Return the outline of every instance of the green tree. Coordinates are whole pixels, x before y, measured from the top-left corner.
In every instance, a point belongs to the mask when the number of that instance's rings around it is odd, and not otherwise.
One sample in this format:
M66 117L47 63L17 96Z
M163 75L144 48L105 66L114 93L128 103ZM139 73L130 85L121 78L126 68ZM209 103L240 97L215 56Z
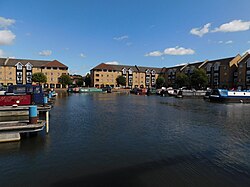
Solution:
M119 86L120 85L125 86L126 84L126 78L124 76L120 75L116 78L117 85Z
M59 84L60 82L63 86L64 87L67 85L72 84L72 81L69 75L63 74L59 77Z
M47 82L47 78L46 75L45 75L41 72L36 72L38 73L34 73L32 76L32 82L35 82L39 84L40 86L40 83L46 83Z
M159 76L156 80L156 87L159 88L163 87L165 84L165 78L161 76Z
M91 86L91 77L89 73L86 74L88 75L86 75L84 80L85 84L85 86L89 86L87 87Z
M194 71L192 75L191 76L191 86L195 88L196 89L198 89L206 87L208 83L208 78L206 74L205 70L201 69L194 69Z
M83 78L82 77L80 78L76 81L77 86L81 87L82 85L83 87Z
M190 80L188 76L184 73L179 73L176 75L176 79L175 83L176 83L178 87L189 86L190 82Z

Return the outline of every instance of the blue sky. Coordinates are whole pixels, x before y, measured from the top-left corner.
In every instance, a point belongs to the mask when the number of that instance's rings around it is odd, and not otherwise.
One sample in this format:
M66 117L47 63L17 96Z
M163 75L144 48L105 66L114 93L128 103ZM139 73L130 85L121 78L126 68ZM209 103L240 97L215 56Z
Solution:
M193 0L186 1L182 0L66 0L42 0L0 0L0 56L30 59L52 60L57 59L69 67L70 73L85 74L92 68L101 63L110 63L156 67L167 67L190 62L202 61L208 59L215 59L234 56L238 54L242 54L250 49L250 15L249 10L250 0L211 0L207 1Z

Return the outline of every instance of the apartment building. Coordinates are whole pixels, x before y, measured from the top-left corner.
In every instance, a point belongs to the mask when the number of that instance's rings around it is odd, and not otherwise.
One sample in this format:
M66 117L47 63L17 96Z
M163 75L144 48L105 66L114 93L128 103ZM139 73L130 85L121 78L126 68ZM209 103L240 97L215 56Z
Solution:
M32 84L32 74L34 73L41 72L45 74L47 78L47 82L42 86L45 88L63 88L63 87L59 82L59 77L64 74L68 74L68 67L60 62L56 60L50 61L37 60L23 59L0 58L0 84L3 85L29 84Z
M237 87L241 88L242 89L250 89L250 54L248 53L247 53L239 60L238 64L238 68L236 72L235 73L235 77L237 77L237 79L235 80Z
M247 61L242 59L241 55L237 55L234 57L225 58L213 60L207 60L199 62L193 63L189 63L178 66L166 68L164 68L164 74L166 85L167 86L175 86L176 75L179 73L184 73L189 76L191 76L195 68L196 69L204 69L208 77L208 87L213 88L226 88L228 89L233 88L237 86L238 78L238 64L240 61L243 63ZM243 70L244 68L244 73L242 73L242 76L245 76L246 70L247 65L243 66L242 64ZM250 70L249 72L249 81L250 79ZM249 65L249 70L250 68L250 63ZM241 84L245 84L245 82Z
M120 65L114 65L102 63L90 70L91 74L92 86L97 87L104 87L106 86L117 87L116 78L120 75L126 78L126 87L132 88L135 87L145 88L148 87L155 87L156 85L156 80L161 73L163 68L147 67L136 66Z

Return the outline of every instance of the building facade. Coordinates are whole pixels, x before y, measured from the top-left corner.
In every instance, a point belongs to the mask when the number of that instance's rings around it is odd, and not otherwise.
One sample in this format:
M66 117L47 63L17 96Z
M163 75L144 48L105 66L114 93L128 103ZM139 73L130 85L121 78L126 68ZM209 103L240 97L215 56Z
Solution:
M101 88L107 86L116 87L118 86L116 80L117 76L122 76L126 78L126 86L124 87L131 88L138 87L142 88L155 87L156 85L156 80L163 68L147 67L136 66L118 65L111 65L102 63L92 69L91 70L91 78L92 86Z
M246 83L247 79L242 77L247 77L245 76L249 75L249 84L250 82L250 63L249 66L249 73L247 70L247 59L249 59L249 53L248 55L244 55L244 59L240 56L242 55L237 55L234 57L220 59L212 60L207 60L199 62L193 63L189 63L179 66L164 68L164 75L166 86L176 87L176 77L179 73L183 73L189 76L191 76L194 70L197 69L204 69L208 78L208 87L213 88L225 88L229 89L237 87L238 85L239 80L241 81L241 85L246 87ZM242 69L239 73L239 68L238 66L240 62L241 64ZM237 76L240 72L241 78Z
M59 82L59 77L64 74L68 74L68 67L56 60L50 61L34 60L20 59L0 58L0 84L3 85L7 85L28 84L32 84L32 76L34 73L41 72L45 74L47 78L47 82L42 86L45 88L63 88L63 87Z

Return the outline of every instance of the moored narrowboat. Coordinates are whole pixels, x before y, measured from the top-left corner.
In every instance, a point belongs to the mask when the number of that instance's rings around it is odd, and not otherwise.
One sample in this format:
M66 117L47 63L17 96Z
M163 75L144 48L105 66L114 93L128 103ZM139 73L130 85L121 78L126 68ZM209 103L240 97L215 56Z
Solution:
M5 106L20 105L43 104L44 100L44 93L41 86L35 85L9 85L7 91L2 95L0 95L0 106Z
M225 103L229 102L234 103L250 103L250 90L240 91L230 91L223 89L213 89L210 94L209 99L212 102L220 102Z

